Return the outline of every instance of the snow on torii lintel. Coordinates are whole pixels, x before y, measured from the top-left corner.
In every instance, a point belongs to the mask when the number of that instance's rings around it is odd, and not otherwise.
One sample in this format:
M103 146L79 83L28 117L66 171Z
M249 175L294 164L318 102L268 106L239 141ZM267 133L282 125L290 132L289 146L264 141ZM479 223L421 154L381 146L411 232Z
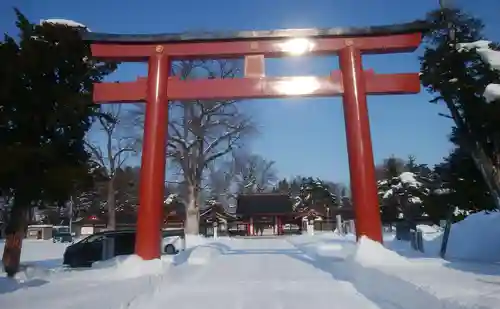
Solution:
M64 25L70 27L83 28L90 32L90 29L86 26L73 20L65 19L59 19L55 18L57 19L50 19L40 20L40 25L46 24L47 23L59 25Z

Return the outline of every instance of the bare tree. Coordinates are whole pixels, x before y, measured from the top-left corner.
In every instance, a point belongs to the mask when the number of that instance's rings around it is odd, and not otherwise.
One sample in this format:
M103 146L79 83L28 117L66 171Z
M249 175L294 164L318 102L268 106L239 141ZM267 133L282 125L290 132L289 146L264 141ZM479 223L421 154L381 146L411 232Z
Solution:
M230 206L236 199L238 193L256 193L268 191L272 191L275 186L278 179L276 171L274 167L275 161L268 161L260 156L255 154L250 154L244 151L238 151L232 153L231 159L209 167L209 171L207 181L208 191L211 198L216 200L226 207Z
M186 215L186 234L199 234L199 219L200 197L202 193L204 177L204 172L216 161L230 155L233 150L240 148L242 139L255 131L255 127L249 116L243 113L237 101L231 100L195 100L191 101L170 101L169 108L168 141L167 156L171 167L177 167L180 172L178 182L185 184L187 191L185 195ZM214 79L234 78L239 74L239 70L235 62L222 60L212 60L208 61L182 61L173 65L173 74L182 80L203 78ZM144 119L144 105L137 105L138 109L134 113L139 122Z
M379 181L389 178L397 176L406 170L405 169L406 160L396 157L392 156L384 159L381 163L376 165L375 167L376 179Z
M106 201L106 206L108 214L108 229L115 229L116 225L116 196L115 183L117 170L121 168L131 154L136 153L136 140L131 136L127 136L123 134L125 128L120 124L121 104L114 105L105 105L102 110L103 114L98 119L99 128L96 137L94 141L87 140L86 144L92 155L92 159L96 165L100 168L105 179L107 196Z
M232 161L225 161L220 164L214 165L209 166L209 172L207 176L207 182L209 195L211 199L215 199L225 207L229 207L234 199L235 198L234 189L234 181L235 177L234 174Z
M276 170L274 168L275 161L268 161L260 156L255 154L248 154L240 152L234 155L233 164L233 171L235 179L237 183L238 189L237 188L238 193L260 193L273 188L278 179Z

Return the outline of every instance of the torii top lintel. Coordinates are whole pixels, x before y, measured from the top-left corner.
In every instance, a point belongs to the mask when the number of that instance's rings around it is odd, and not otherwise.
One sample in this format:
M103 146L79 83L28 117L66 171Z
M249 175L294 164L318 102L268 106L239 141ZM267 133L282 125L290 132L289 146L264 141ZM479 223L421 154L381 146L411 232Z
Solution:
M148 61L161 50L161 54L172 60L180 59L223 58L245 58L245 73L243 78L223 79L204 79L180 80L173 77L168 78L167 96L171 100L269 98L293 96L335 96L344 94L344 84L341 71L332 71L330 76L322 76L264 77L264 57L280 57L293 54L298 50L298 54L329 54L342 53L346 48L355 49L359 57L363 54L409 52L415 50L421 42L421 33L430 29L429 25L422 20L409 23L393 25L357 28L298 29L266 31L251 31L216 33L195 33L147 35L134 34L128 35L84 32L82 37L91 43L93 56L105 60L119 61L123 62ZM375 74L372 70L361 71L364 81L366 94L375 95L415 93L420 92L420 81L417 73L384 74ZM145 102L147 98L148 78L141 78L132 82L108 83L98 83L94 85L94 99L95 103L132 102Z
M429 24L424 21L417 20L409 23L391 25L364 27L342 27L322 29L291 29L263 31L215 32L168 34L114 34L87 32L83 34L84 40L92 42L92 53L94 57L111 60L124 61L147 61L159 44L164 47L164 53L175 59L196 58L237 58L249 55L263 55L267 57L280 57L289 53L284 43L295 38L308 38L313 44L307 54L333 54L345 46L346 40L362 52L367 54L382 53L411 52L419 46L421 39L421 33L429 29Z

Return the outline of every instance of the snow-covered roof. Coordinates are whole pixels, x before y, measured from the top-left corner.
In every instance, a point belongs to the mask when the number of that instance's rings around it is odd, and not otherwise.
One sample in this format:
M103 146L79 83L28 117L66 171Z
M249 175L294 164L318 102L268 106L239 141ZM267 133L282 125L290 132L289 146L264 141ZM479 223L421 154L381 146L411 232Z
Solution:
M59 25L64 25L70 27L83 28L87 30L88 31L90 31L90 29L86 26L73 20L66 19L54 18L55 19L50 19L40 20L40 25L46 24L47 23Z

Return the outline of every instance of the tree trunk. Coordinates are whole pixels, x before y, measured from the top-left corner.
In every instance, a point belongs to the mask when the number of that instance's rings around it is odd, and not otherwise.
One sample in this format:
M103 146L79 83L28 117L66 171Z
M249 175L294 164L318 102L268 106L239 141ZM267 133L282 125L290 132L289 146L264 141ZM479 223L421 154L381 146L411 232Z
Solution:
M27 222L26 218L29 212L28 204L24 204L20 201L17 203L15 199L11 214L5 231L6 235L6 240L2 259L4 270L9 277L13 277L19 271L22 242L25 236L25 231Z
M116 203L115 194L114 181L114 177L108 181L107 196L107 206L108 216L107 229L110 230L115 230L116 228Z
M199 235L199 211L197 203L198 195L195 186L190 184L188 187L188 201L186 211L186 216L185 233L192 235Z
M486 153L483 146L474 137L467 129L464 122L457 109L452 102L445 101L458 130L458 144L468 152L477 168L480 172L485 182L489 189L497 209L500 209L500 174L495 166L494 162L491 159Z
M470 147L470 153L473 160L476 166L481 173L485 181L491 192L492 197L497 208L500 209L500 183L499 174L492 161L486 154L480 145L476 145L475 147Z

